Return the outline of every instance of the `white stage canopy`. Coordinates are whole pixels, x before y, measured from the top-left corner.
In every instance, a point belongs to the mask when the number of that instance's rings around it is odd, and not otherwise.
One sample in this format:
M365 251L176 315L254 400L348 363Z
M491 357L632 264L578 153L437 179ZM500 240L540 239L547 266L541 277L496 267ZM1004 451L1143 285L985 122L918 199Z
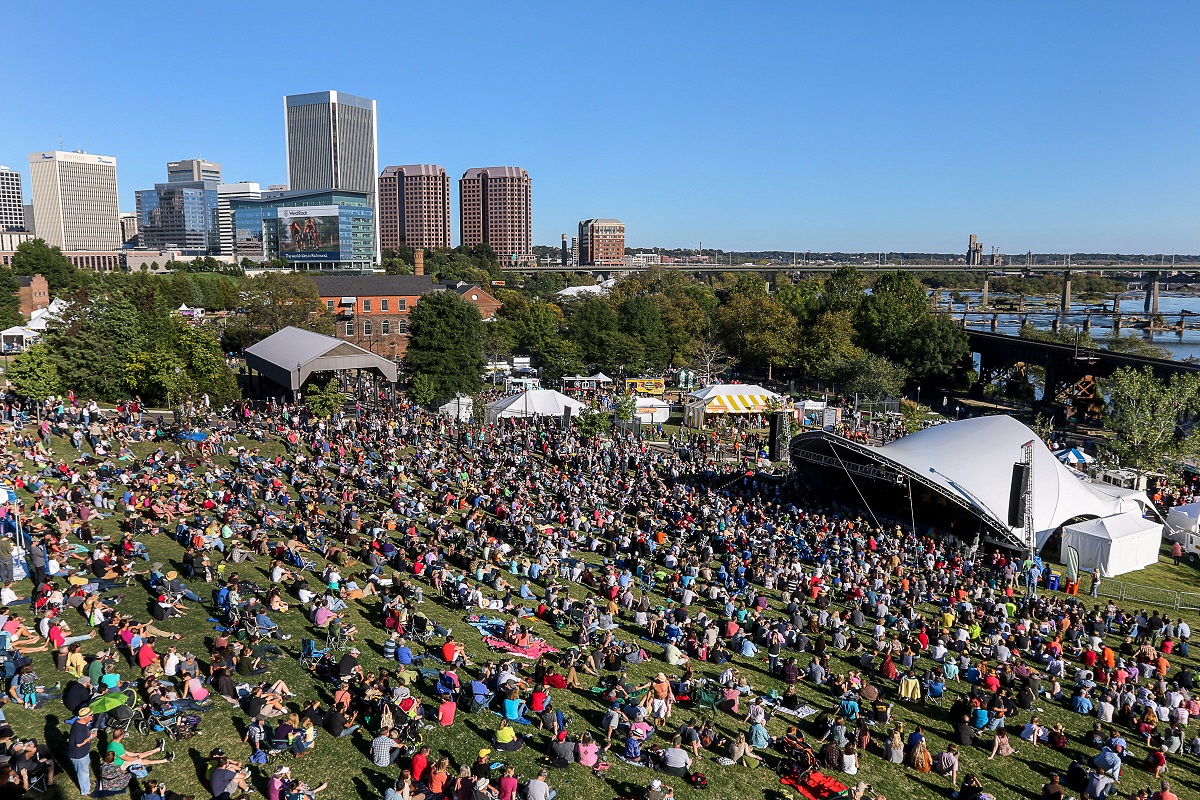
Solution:
M1083 575L1099 567L1102 576L1111 577L1142 569L1157 562L1162 536L1162 525L1144 518L1138 513L1133 511L1099 519L1094 519L1065 526L1063 530L1059 562L1067 563L1069 549L1074 548L1078 554L1079 573Z

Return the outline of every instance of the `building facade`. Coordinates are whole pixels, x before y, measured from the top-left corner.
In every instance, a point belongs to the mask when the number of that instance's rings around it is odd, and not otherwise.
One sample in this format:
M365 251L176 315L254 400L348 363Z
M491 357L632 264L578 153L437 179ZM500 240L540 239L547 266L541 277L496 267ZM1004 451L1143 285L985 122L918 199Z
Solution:
M460 243L469 246L488 244L498 255L502 264L524 264L533 262L531 211L531 181L527 171L518 167L489 167L468 169L460 181Z
M238 182L236 183L225 183L217 185L217 247L214 254L228 256L232 256L236 249L234 218L231 204L233 200L243 199L256 200L261 198L262 192L259 184L255 182Z
M451 247L450 196L450 181L445 169L436 165L423 164L385 167L378 180L380 249L397 249L402 246L431 249Z
M138 216L137 212L131 213L121 213L119 221L123 248L137 248L140 243L139 235Z
M201 159L188 159L180 161L167 163L167 179L169 183L200 181L212 181L218 183L222 181L221 165L215 162L211 162Z
M286 157L290 190L337 190L364 193L373 212L377 211L378 141L376 101L334 91L284 96ZM379 261L378 213L372 213L372 220L375 263Z
M620 266L624 264L625 256L625 225L617 219L588 219L580 222L578 226L578 264L582 266Z
M495 296L477 284L473 284L463 281L448 280L442 282L438 285L447 291L451 291L478 308L484 321L490 321L495 318L502 304Z
M40 273L32 276L15 276L19 285L18 294L21 314L27 317L31 316L34 312L48 307L51 301L49 288L46 280Z
M235 231L234 255L239 262L245 258L258 262L282 258L293 269L313 271L349 270L369 271L375 262L374 220L367 193L328 190L295 190L263 193L260 198L230 199Z
M6 166L0 165L0 232L21 232L27 230L24 217L22 183L21 176L19 172L10 169Z
M218 245L218 184L213 181L179 181L156 184L154 189L136 191L138 233L141 246L154 249L173 248L202 251L206 254L214 252Z
M364 275L360 276L318 276L313 278L322 300L335 318L338 337L382 356L395 359L402 356L407 348L409 315L422 295L436 289L431 277L423 275Z
M117 163L114 157L90 154L82 152L46 151L29 155L33 203L39 238L65 251L100 251L117 249L121 246L117 183Z

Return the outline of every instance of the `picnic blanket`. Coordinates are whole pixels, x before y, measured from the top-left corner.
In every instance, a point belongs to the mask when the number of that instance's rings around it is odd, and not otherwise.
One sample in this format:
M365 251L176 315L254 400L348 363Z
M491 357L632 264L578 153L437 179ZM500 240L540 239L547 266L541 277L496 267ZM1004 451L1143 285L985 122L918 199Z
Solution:
M467 618L465 621L471 626L477 629L481 635L486 638L490 636L495 637L502 636L504 631L505 621L499 618Z
M800 780L790 777L781 778L780 783L794 788L804 797L814 800L831 800L844 797L848 794L848 789L844 784L817 771L812 771L805 779Z
M776 701L769 698L764 698L764 704L770 707L773 713L778 713L799 719L805 719L818 713L818 710L808 705L802 705L795 709L790 709L783 706Z
M485 635L482 640L489 648L500 650L529 659L536 659L547 653L556 653L560 651L542 642L535 642L525 647L518 646L500 638Z

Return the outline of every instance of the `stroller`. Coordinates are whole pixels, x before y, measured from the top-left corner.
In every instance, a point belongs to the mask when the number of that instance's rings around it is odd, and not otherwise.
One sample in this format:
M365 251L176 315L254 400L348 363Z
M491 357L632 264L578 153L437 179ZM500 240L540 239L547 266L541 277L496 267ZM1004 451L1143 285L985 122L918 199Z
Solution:
M200 725L200 717L195 714L182 712L173 706L168 706L162 709L156 709L144 705L135 726L141 736L147 736L153 733L163 733L176 741L180 741L201 734Z
M313 670L329 654L330 650L317 648L315 640L308 638L303 638L301 644L301 652L299 658L299 662L301 667L307 670Z

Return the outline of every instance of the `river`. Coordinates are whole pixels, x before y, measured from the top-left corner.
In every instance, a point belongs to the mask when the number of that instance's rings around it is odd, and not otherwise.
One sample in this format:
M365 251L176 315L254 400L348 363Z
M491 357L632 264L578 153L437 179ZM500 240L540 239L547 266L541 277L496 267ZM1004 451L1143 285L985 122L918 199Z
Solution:
M1131 317L1144 317L1144 293L1139 292L1122 295L1121 308L1124 318L1122 335L1140 337L1168 351L1175 360L1182 360L1192 356L1200 358L1200 328L1188 328L1182 331L1149 331L1125 326ZM1200 312L1200 296L1186 293L1160 293L1159 313L1167 324L1177 324L1179 313L1185 311ZM1066 324L1082 327L1084 320L1083 312L1111 310L1113 300L1109 298L1095 303L1073 301L1066 317ZM1020 326L1020 315L1000 312L998 332L1016 336ZM1025 307L1028 311L1058 310L1059 298L1033 298L1026 296ZM1097 340L1110 334L1112 326L1111 317L1094 316L1092 320L1092 336ZM981 291L967 291L958 293L969 304L972 311L978 311ZM1046 313L1029 317L1030 322L1040 328L1050 329L1052 320ZM968 327L981 330L991 330L991 319L973 318L968 321ZM988 299L993 303L1003 300L1016 301L1016 296L991 292ZM941 289L941 307L944 308L950 292ZM954 311L961 313L965 303L952 303ZM1200 324L1200 317L1189 318L1189 324Z

